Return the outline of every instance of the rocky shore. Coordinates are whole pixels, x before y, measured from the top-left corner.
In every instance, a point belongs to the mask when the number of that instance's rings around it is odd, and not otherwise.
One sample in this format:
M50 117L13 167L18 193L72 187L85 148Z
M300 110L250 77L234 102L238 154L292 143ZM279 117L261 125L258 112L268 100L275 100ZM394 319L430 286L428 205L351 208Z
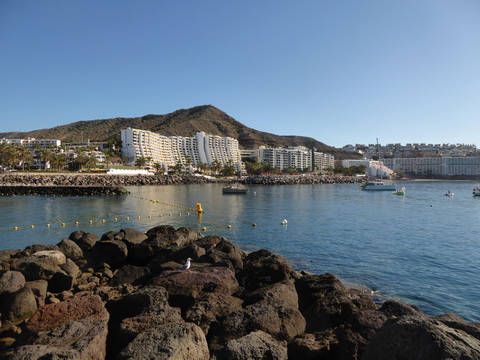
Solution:
M21 250L0 251L0 359L267 359L480 359L480 324L467 322L455 315L427 316L414 306L389 300L380 305L374 303L368 293L346 287L335 275L299 273L282 257L265 250L246 253L223 237L215 235L204 236L195 229L163 225L150 229L145 233L126 228L97 235L78 230L55 245L33 245ZM188 257L192 266L186 270L178 270Z
M121 195L125 195L129 193L124 187L116 186L0 186L0 196L33 195L31 196L42 195L69 196L98 196Z
M0 174L0 187L3 186L132 186L155 185L196 184L213 183L221 183L238 182L238 179L230 179L188 175L117 175L95 174L50 174L10 173L8 174ZM241 181L248 184L263 185L282 185L315 184L352 183L358 183L362 182L362 178L356 177L332 176L323 176L307 175L305 176L258 176L245 178Z

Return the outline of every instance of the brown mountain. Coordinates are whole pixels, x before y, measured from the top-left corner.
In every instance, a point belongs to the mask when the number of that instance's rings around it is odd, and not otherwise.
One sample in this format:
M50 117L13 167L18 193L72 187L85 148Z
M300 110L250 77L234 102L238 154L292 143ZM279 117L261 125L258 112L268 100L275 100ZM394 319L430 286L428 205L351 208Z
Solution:
M168 136L174 135L181 136L193 136L196 132L203 131L208 134L232 137L238 139L241 148L248 149L263 145L271 147L297 146L302 145L311 148L315 147L319 151L332 154L338 159L356 157L351 153L347 153L311 138L298 136L281 136L255 130L242 124L222 111L211 105L206 105L185 109L181 109L167 115L149 115L133 118L118 118L99 120L81 121L48 129L37 130L28 132L16 132L0 133L0 138L25 138L30 137L40 139L58 139L64 142L95 141L106 141L118 139L120 135L120 130L129 127L152 131Z

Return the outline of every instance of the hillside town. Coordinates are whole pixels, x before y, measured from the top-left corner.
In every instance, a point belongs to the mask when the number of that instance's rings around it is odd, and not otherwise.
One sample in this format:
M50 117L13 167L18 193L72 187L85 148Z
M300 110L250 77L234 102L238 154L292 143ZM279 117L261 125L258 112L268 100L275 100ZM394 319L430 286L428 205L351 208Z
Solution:
M121 130L118 141L64 143L57 139L0 139L0 162L3 170L60 170L101 172L116 174L142 173L146 174L183 172L233 176L273 174L290 174L311 173L320 174L343 173L351 175L374 177L447 178L480 176L480 151L472 144L437 144L415 143L402 145L398 143L392 144L346 145L341 150L355 154L355 158L338 160L332 155L302 146L275 147L259 146L253 149L240 149L238 140L231 137L214 135L198 132L193 137L175 136L165 136L155 132L127 127Z

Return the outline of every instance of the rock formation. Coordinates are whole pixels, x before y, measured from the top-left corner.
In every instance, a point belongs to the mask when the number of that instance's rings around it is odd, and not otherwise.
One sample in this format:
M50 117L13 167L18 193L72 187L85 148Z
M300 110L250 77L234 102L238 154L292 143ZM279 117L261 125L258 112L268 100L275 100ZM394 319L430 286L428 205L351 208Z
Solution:
M365 292L348 288L333 274L310 274L297 272L283 257L265 250L246 253L223 237L215 235L204 236L195 229L162 225L149 230L145 233L130 229L108 232L100 236L78 230L55 245L32 245L23 250L0 252L0 359L247 359L480 359L480 324L467 322L455 315L427 316L416 307L390 300L378 305ZM192 259L190 269L182 271L178 270L188 257Z

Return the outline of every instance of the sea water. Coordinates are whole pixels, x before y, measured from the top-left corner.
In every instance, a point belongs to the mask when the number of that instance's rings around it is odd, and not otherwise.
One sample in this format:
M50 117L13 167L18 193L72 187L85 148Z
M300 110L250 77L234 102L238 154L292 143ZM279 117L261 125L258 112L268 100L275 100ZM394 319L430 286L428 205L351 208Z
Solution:
M130 196L87 197L21 196L0 198L0 249L21 249L35 243L56 244L75 230L80 229L97 235L127 227L145 231L160 224L193 227L205 234L219 234L246 250L268 249L285 257L297 269L319 274L329 272L336 274L342 281L365 286L375 291L382 300L392 298L418 306L428 314L455 313L470 321L480 321L480 197L473 197L472 190L476 182L424 182L413 181L398 183L398 187L405 186L406 196L396 196L389 192L363 192L357 184L251 186L248 195L221 194L222 184L129 187ZM200 215L194 214L198 202L205 212ZM444 196L449 189L455 196ZM282 220L287 220L287 225L282 225Z

